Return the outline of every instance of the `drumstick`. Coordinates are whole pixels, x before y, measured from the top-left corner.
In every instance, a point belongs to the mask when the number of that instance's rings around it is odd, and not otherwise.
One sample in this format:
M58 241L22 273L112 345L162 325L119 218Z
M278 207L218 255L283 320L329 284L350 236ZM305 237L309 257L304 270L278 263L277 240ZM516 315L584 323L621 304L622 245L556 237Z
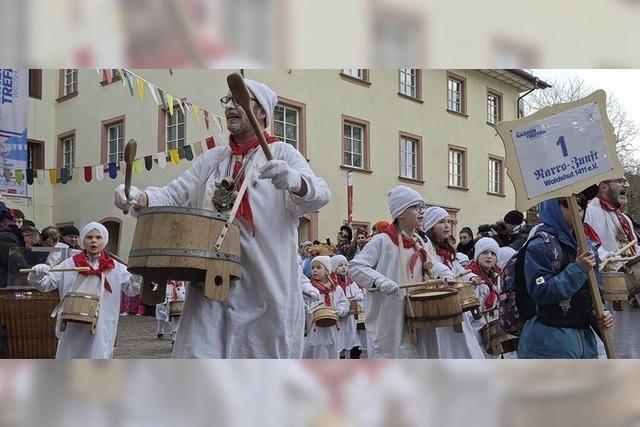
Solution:
M48 271L51 272L70 272L74 271L78 272L83 271L90 271L90 267L76 267L74 268L68 268L52 269ZM31 268L29 269L20 269L19 272L22 273L29 273L35 271Z
M414 283L404 284L399 285L399 288L402 289L418 287L426 287L430 285L435 285L442 284L442 280L437 280L433 279L435 280L426 280L428 281ZM372 288L367 290L370 292L378 292L381 290L378 288Z
M234 100L243 108L247 115L267 160L272 160L273 157L266 140L251 107L251 96L242 76L236 72L227 76L227 83Z
M466 269L461 271L454 277L457 278L458 278L466 275L470 273L471 273L471 271Z
M136 155L137 147L137 143L134 139L130 139L126 144L124 152L124 160L126 165L125 174L125 186L124 191L127 201L129 198L131 183L133 164ZM130 211L126 208L122 210L125 215Z
M637 243L637 239L634 239L634 240L630 242L615 252L614 256L609 258L605 259L600 266L600 270L603 271L606 266L609 262L618 261L620 261L612 259L620 255L627 250L632 247Z

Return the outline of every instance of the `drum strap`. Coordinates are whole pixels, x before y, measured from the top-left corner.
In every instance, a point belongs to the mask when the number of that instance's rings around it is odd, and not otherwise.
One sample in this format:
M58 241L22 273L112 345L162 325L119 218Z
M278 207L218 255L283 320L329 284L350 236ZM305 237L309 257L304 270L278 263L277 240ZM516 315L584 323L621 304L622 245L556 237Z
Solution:
M399 262L400 266L401 276L403 283L408 284L407 270L408 266L405 259L403 245L401 244L402 238L402 232L399 232L398 241L398 246ZM410 322L406 322L409 334L410 342L415 345L417 345L417 330L411 326ZM415 314L409 300L409 292L405 290L405 303L412 317L415 317Z

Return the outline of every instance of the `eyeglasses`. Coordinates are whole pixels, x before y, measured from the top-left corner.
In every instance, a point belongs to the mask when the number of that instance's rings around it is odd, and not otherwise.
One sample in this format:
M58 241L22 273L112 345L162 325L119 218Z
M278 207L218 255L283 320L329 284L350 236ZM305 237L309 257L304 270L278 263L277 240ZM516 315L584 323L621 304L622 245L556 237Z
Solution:
M234 99L230 96L225 96L220 99L221 106L225 109L235 107L239 106L238 105ZM258 103L257 99L253 97L250 97L250 100L252 100Z
M623 185L628 185L628 182L626 178L617 178L619 179L606 180L605 183L615 183L613 182Z
M420 203L420 204L413 205L412 208L419 212L424 212L426 209L426 205L424 203Z

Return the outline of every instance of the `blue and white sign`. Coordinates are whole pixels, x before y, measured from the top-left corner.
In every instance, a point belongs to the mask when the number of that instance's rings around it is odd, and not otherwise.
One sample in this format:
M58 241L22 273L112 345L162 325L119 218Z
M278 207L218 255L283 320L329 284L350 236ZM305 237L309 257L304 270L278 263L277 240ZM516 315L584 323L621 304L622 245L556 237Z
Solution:
M611 171L615 165L609 153L609 147L602 124L600 109L597 103L593 102L548 116L522 127L512 129L511 134L525 187L527 198L531 199Z
M0 69L0 168L2 168L0 179L0 193L15 196L28 197L26 178L15 173L16 169L23 171L27 169L28 149L27 131L28 111L28 89L29 83L28 70Z

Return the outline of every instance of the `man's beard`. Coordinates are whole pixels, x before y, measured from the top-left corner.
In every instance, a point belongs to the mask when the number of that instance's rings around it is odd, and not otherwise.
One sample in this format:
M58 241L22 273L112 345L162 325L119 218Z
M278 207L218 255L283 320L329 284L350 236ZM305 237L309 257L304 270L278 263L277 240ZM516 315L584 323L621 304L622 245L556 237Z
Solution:
M612 203L618 207L622 204L622 200L621 199L622 197L619 191L616 191L610 188L607 193L607 198L610 203Z

